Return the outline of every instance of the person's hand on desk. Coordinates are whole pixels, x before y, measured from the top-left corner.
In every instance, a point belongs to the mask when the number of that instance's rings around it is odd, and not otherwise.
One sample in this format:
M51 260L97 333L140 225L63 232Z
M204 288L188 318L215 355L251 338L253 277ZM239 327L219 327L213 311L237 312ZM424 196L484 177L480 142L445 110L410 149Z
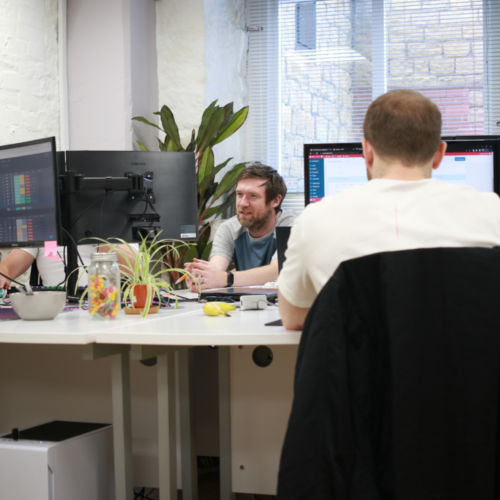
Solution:
M192 263L185 263L185 269L198 279L198 283L188 276L186 280L188 286L192 291L197 292L204 289L218 288L227 286L227 279L228 277L227 272L220 269L211 263L200 259L195 259Z

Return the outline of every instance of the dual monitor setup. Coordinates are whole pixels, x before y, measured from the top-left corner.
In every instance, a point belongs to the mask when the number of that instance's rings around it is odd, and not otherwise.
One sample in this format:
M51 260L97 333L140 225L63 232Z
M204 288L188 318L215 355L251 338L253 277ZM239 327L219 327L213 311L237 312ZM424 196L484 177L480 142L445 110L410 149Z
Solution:
M56 242L68 250L67 269L68 274L77 267L76 245L97 243L91 238L119 238L131 243L160 234L161 239L192 241L198 240L198 213L196 177L194 153L173 152L97 151L78 151L56 152L55 138L40 140L0 147L0 247L44 247L46 242Z

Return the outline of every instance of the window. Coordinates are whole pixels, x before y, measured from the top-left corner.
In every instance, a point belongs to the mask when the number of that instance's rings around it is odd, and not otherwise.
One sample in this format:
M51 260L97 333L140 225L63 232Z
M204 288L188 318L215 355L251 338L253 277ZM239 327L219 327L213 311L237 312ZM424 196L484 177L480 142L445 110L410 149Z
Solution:
M303 192L303 143L358 141L362 136L362 126L367 107L378 95L397 88L411 88L429 97L440 107L443 117L443 135L475 135L499 133L495 117L499 100L491 83L499 72L495 32L500 6L492 0L331 0L304 1L276 0L247 0L247 24L249 28L260 28L249 31L249 55L248 70L250 111L247 131L249 135L247 157L279 168L286 180L290 192Z

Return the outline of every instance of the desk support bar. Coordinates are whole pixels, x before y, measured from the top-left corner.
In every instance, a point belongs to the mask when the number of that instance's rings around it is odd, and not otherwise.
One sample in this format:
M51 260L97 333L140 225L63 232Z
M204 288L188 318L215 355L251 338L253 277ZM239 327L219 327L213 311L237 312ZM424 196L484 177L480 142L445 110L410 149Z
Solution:
M115 499L120 500L133 500L134 495L133 484L133 476L131 426L130 374L130 367L129 356L130 346L98 344L90 344L84 347L83 360L94 360L109 356L112 356L112 392L113 426L115 479Z
M158 396L159 468L159 482L160 500L177 500L177 467L176 444L176 403L175 392L176 388L175 377L175 351L171 349L165 353L157 356L157 376Z
M192 372L193 362L193 348L188 349L183 349L178 352L179 374L179 395L181 427L181 453L182 475L182 496L183 500L198 500L197 458L196 453L194 425L193 390L193 376Z
M232 490L232 473L231 469L232 465L231 454L231 428L230 405L230 347L224 346L219 346L218 351L218 379L219 401L219 424L220 446L220 500L234 500L235 496Z

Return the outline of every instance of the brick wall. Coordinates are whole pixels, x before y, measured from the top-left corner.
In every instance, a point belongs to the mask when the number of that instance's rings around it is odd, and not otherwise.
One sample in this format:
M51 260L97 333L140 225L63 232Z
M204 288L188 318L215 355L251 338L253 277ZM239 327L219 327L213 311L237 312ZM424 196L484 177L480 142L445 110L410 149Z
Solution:
M2 0L0 6L0 144L7 144L53 136L59 137L59 107L57 30L58 0Z
M296 51L295 46L295 4L283 4L281 17L289 21L281 25L281 34L282 79L281 83L282 125L282 174L287 177L287 185L290 190L303 190L303 143L350 141L352 126L351 62L322 62L320 55L335 47L351 45L352 25L350 0L337 0L333 2L317 2L316 7L316 50L308 50Z
M434 0L430 2L413 2L413 9L404 8L403 0L389 0L388 5L388 45L389 65L388 88L411 88L419 91L435 101L443 113L443 134L482 134L484 129L483 96L483 21L482 0Z

